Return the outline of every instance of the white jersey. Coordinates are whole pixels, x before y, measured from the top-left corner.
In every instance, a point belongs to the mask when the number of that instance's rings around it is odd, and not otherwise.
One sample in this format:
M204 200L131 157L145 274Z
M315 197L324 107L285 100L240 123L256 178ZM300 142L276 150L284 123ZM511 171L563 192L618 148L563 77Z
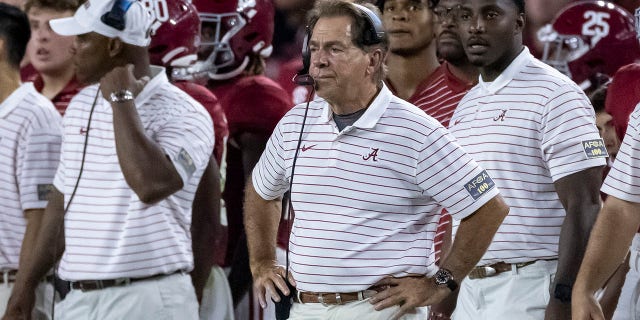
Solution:
M595 113L587 98L577 85L554 69L534 58L526 48L492 84L481 81L463 99L456 110L450 123L450 130L463 147L493 177L511 211L498 230L488 250L478 265L484 265L502 261L509 263L516 263L540 259L557 259L560 230L566 213L555 190L554 182L564 177L588 168L605 165L606 150L595 125Z
M55 187L65 195L65 206L69 208L65 218L65 250L59 268L60 277L70 281L111 279L125 277L143 277L183 270L190 271L193 266L190 231L192 200L202 174L211 154L214 142L211 118L202 106L185 93L169 83L163 69L153 71L158 73L147 84L135 100L136 107L147 135L155 141L172 161L185 184L182 189L154 204L144 204L128 185L121 170L116 151L112 119L112 106L103 98L96 85L85 88L71 101L64 118L64 132L61 162L55 177ZM89 135L82 175L75 195L70 205L69 199L76 185L87 134ZM92 104L98 97L89 127L88 121Z
M293 179L292 200L295 216L290 242L291 269L299 290L321 292L348 292L366 289L386 276L405 276L411 274L434 274L437 269L434 265L434 256L431 248L442 205L458 220L470 215L498 193L491 179L458 145L450 134L435 120L413 105L396 97L384 86L367 110L355 123L340 132L332 118L331 108L325 100L316 100L310 104ZM306 106L302 104L295 107L280 121L252 175L253 186L263 199L275 199L289 189L293 159Z
M624 139L611 169L607 176L601 189L601 191L607 194L626 201L640 203L640 108L640 104L638 104L630 116L628 125Z
M59 159L62 130L61 117L49 100L37 92L32 83L24 83L0 104L0 270L17 269L21 246L26 226L24 211L30 209L43 209L46 205L48 193L51 189L55 172Z

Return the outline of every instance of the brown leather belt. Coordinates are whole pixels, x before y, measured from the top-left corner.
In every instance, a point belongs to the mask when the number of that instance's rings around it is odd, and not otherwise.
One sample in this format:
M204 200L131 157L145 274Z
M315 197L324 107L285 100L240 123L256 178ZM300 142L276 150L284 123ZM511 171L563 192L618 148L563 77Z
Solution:
M519 269L528 266L538 261L539 260L534 260L526 262L513 264L503 262L499 262L491 265L475 267L469 274L468 277L471 279L480 279L495 276L499 274L505 272L510 271L514 268Z
M4 271L0 271L0 284L5 283L5 274L6 276L7 283L14 283L16 279L17 270L6 270Z
M86 280L80 281L70 282L70 287L76 290L80 290L84 292L103 289L111 287L121 286L125 286L130 284L130 283L148 280L152 280L160 278L178 273L185 273L181 270L179 270L169 274L159 274L147 277L137 278L124 278L104 280Z
M340 292L336 293L322 292L316 292L298 291L294 300L299 303L320 303L324 305L339 305L351 302L364 300L369 298L379 292L385 290L388 286L373 286L366 290L355 292Z

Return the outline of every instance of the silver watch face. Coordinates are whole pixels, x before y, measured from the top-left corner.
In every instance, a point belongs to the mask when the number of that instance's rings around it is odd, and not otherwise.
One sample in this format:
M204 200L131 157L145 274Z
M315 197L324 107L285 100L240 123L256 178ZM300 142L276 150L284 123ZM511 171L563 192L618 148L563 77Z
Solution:
M449 281L453 278L452 277L451 273L446 270L442 269L439 269L435 276L435 283L438 285L445 285Z

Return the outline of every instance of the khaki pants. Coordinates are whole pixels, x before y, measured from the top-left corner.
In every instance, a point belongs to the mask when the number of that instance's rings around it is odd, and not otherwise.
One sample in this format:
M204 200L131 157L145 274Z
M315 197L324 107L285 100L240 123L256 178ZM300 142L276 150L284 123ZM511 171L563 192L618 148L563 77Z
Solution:
M64 300L57 304L55 308L55 320L121 320L126 319L147 320L198 320L198 305L194 290L189 274L177 273L167 276L153 279L134 282L129 285L112 287L103 289L84 292L80 290L71 290Z
M537 320L544 319L545 311L550 299L550 292L557 266L557 261L547 261L541 260L519 269L514 268L509 271L490 277L479 279L472 279L466 278L462 281L455 311L452 316L452 320Z
M51 312L54 289L52 284L44 282L41 282L36 289L36 299L34 309L32 313L32 320L51 320ZM0 318L4 315L13 287L13 283L2 283L0 286ZM0 276L5 276L1 272ZM56 302L58 298L56 294Z
M304 304L298 303L294 303L292 307L289 320L340 320L344 319L375 320L388 320L400 308L396 306L379 311L374 310L373 305L369 302L369 298L364 300L352 302L341 305L331 305L325 306L319 303L310 303ZM418 308L412 313L404 315L401 320L423 320L428 318L428 307Z
M640 319L640 234L636 234L633 240L630 250L630 258L629 262L630 268L625 278L625 281L619 298L617 307L612 318L614 320L636 320Z

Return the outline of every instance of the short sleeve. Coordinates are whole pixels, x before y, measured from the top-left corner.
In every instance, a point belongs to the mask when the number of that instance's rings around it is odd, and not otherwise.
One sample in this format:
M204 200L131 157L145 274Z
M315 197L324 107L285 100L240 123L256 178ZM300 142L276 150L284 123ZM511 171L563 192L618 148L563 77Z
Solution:
M281 196L288 190L288 179L286 178L285 155L283 143L282 121L276 128L270 137L268 141L265 149L254 169L252 173L252 183L257 193L265 200L272 200Z
M214 135L212 121L209 115L202 108L203 112L190 111L179 115L166 122L164 126L156 133L156 140L165 151L166 155L170 158L185 184L192 178L194 173L199 170L204 170L208 163L214 146Z
M547 101L542 119L541 130L542 137L541 152L551 174L552 180L556 181L564 177L591 167L602 166L606 164L606 149L595 125L595 112L585 95L574 86L567 84L555 91L553 96Z
M498 189L491 178L458 144L453 136L442 127L438 125L427 137L420 151L416 177L418 185L423 189L425 194L429 195L450 212L453 217L460 220L470 215L498 194Z
M49 192L51 191L55 173L60 159L60 152L62 131L60 115L51 107L51 111L47 109L43 114L38 115L32 122L32 126L21 140L20 144L18 172L18 183L20 195L20 199L23 210L45 208L47 201Z

